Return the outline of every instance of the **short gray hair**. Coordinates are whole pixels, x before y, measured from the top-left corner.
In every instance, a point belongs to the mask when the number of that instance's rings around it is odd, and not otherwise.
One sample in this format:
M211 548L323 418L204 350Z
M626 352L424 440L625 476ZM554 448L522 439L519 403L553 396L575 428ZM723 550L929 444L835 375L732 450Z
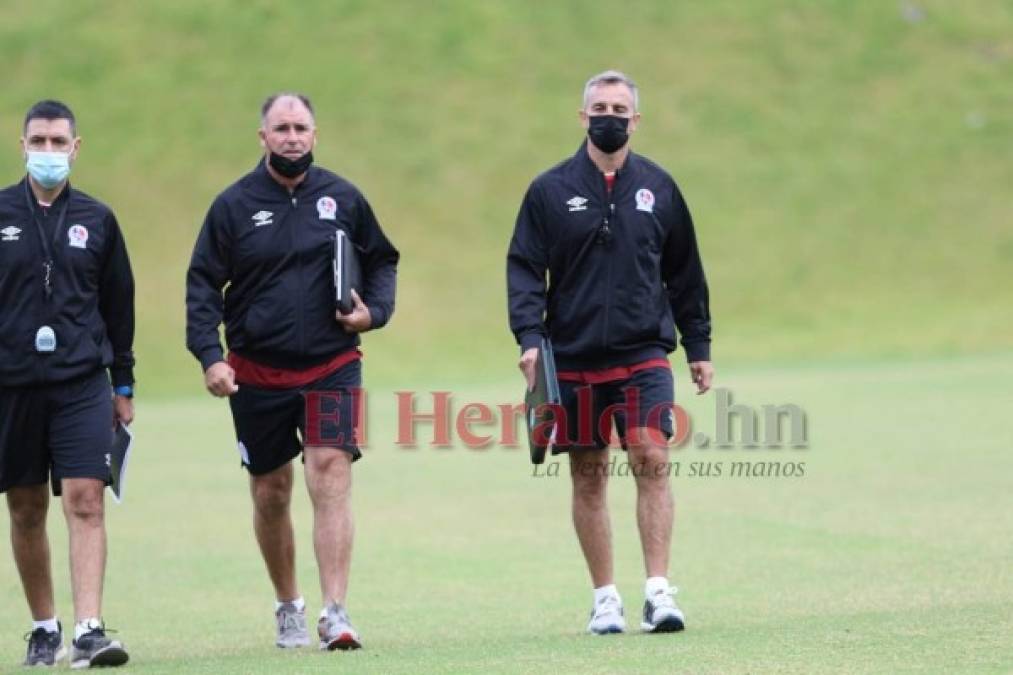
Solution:
M634 111L639 110L639 99L638 88L634 81L626 74L617 70L608 70L591 77L586 83L583 92L583 107L586 108L591 90L595 87L604 84L623 84L627 86L632 93L634 104Z
M313 106L310 100L306 95L296 92L283 91L268 96L262 104L261 109L261 122L264 123L269 112L276 102L281 98L294 98L300 101L306 108L309 112L311 116L315 118L315 114Z

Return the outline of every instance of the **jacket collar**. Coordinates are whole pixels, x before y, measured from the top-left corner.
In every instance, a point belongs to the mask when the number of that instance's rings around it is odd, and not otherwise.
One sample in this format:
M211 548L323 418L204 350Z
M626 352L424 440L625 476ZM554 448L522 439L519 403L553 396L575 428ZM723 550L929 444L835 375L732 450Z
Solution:
M320 180L320 169L312 164L307 171L305 179L295 187L294 192L290 194L288 189L275 180L267 170L266 158L262 158L250 175L253 179L256 187L269 192L273 191L287 199L295 195L313 191Z
M27 173L19 183L22 194L26 195L27 201L33 213L39 210L41 207L29 183L29 178ZM61 205L68 200L72 189L69 179L49 208Z
M588 140L585 138L574 156L574 160L582 173L588 176L593 176L595 180L599 180L602 173L591 159L587 148ZM620 176L633 172L632 171L635 165L635 154L631 149L627 154L626 158L621 166L616 172L617 181Z

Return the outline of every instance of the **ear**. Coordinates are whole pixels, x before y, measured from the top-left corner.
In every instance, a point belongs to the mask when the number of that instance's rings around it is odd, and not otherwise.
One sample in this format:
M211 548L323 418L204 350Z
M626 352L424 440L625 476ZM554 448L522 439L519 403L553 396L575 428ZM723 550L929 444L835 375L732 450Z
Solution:
M69 153L69 160L72 164L76 159L78 154L82 143L82 137L76 137L72 143L71 149Z
M267 151L266 133L262 126L257 131L260 146Z
M636 129L638 125L642 115L638 112L631 117L628 126L628 133L633 133Z
M589 127L589 121L587 112L583 109L578 110L578 115L583 129L587 130Z

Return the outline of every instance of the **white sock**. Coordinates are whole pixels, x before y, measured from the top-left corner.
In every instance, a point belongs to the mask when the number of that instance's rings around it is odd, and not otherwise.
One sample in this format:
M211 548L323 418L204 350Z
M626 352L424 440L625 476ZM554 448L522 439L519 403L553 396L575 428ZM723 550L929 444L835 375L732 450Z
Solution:
M605 597L614 597L621 600L615 584L611 584L594 589L594 605L597 606Z
M33 621L33 631L43 627L48 633L54 633L59 631L59 627L57 617L54 616L53 618L41 621Z
M667 593L670 587L667 577L651 577L646 580L645 587L645 596L649 599L660 592Z
M305 609L305 602L303 597L300 596L292 600L286 601L282 601L276 600L275 605L275 611L277 612L281 607L284 602L289 602L295 605L297 610L302 611Z
M100 618L91 617L93 618L87 618L80 621L75 624L75 640L79 639L85 634L96 628L102 628L103 626Z

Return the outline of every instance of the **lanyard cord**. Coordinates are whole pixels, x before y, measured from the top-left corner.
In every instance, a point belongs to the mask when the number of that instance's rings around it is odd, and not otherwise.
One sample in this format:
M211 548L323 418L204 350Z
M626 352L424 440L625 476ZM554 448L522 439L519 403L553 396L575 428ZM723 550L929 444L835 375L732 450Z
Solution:
M55 263L53 252L65 222L66 216L70 206L71 196L69 184L65 187L68 191L66 200L59 214L53 234L53 249L50 245L38 216L37 209L33 202L33 196L27 181L25 193L26 203L31 214L46 258L43 262L43 286L47 301L52 295L52 273Z

